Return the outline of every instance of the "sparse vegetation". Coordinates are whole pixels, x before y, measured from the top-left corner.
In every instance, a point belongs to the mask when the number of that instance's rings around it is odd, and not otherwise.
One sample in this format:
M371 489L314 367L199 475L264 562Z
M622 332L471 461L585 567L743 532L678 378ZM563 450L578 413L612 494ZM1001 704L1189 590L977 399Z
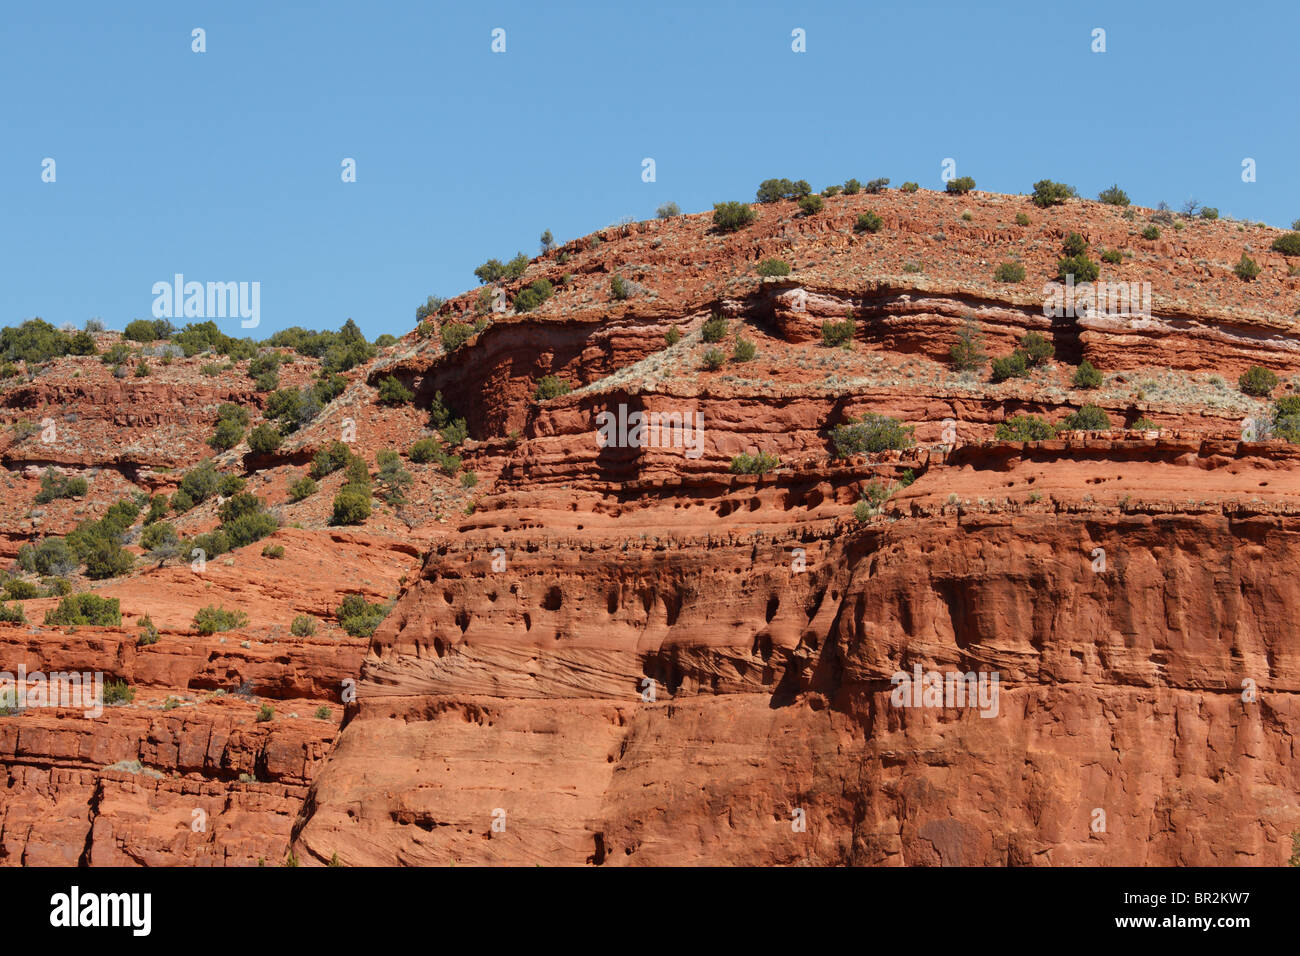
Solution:
M1234 268L1234 273L1241 279L1245 281L1250 281L1256 278L1261 272L1260 266L1244 252L1243 252L1239 261Z
M764 277L775 277L786 276L791 273L791 266L783 260L774 258L762 260L757 267L757 274Z
M945 191L950 194L965 195L974 189L976 184L974 178L967 176L963 176L948 181L945 187Z
M537 383L534 396L537 401L542 402L567 394L572 390L570 384L566 381L553 374L548 374L540 379Z
M238 610L230 610L214 605L209 605L200 609L195 615L192 622L194 629L201 635L209 636L217 632L233 630L247 626L249 622L248 614Z
M709 343L721 342L726 336L728 331L728 323L724 317L715 313L710 319L706 320L702 328L702 337L704 342Z
M1024 281L1026 273L1023 263L1012 261L1007 261L1000 264L995 270L994 277L996 281L1007 283L1018 283Z
M821 331L823 344L828 347L839 347L852 341L855 331L855 326L851 317L841 321L826 320L822 322Z
M997 425L995 429L994 437L999 440L1026 441L1039 441L1054 438L1056 434L1056 427L1040 417L1032 415L1016 415Z
M414 393L394 376L388 375L381 380L378 389L378 400L380 404L395 406L408 404L414 400Z
M367 602L361 594L348 594L337 609L336 615L340 625L351 637L370 637L387 614L387 608L380 604Z
M734 232L752 223L756 217L753 210L748 204L736 202L715 203L713 220L715 227L721 232Z
M1245 394L1257 397L1268 397L1279 383L1278 377L1271 371L1259 366L1252 366L1239 377L1238 384L1241 391Z
M867 413L861 419L836 426L831 430L831 438L838 458L845 458L857 455L875 453L890 449L902 450L915 446L914 426L906 426L897 419L874 413Z
M733 457L729 469L732 474L751 474L760 475L772 470L780 465L780 459L776 456L765 452L761 452L756 455L742 454Z
M798 199L798 204L802 212L806 216L811 216L820 213L824 207L824 201L822 197L816 194L803 196Z
M1103 379L1102 374L1085 358L1077 368L1072 379L1072 383L1075 388L1086 389L1095 389L1101 386Z
M1033 203L1041 208L1064 204L1069 199L1078 197L1075 189L1065 184L1043 179L1034 184L1031 199Z
M88 592L63 597L56 608L47 611L44 617L44 623L48 625L117 627L121 625L120 601L116 598L104 598Z
M1130 201L1129 197L1125 191L1115 184L1099 193L1098 198L1102 203L1120 207L1126 207L1130 205Z
M867 211L859 215L854 226L854 231L861 233L862 232L874 233L879 232L883 225L883 219L871 211Z
M1091 431L1108 430L1111 426L1109 415L1099 406L1087 403L1078 410L1067 415L1060 424L1060 428L1066 430L1074 430Z

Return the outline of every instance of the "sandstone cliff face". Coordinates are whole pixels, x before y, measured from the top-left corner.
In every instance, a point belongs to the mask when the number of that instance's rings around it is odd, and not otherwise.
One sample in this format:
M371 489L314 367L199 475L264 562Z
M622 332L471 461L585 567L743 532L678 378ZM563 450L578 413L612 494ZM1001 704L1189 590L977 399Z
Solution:
M1300 450L1282 441L1243 441L1243 421L1268 416L1268 403L1239 393L1230 380L1255 363L1287 376L1300 369L1292 318L1300 285L1280 255L1259 254L1266 273L1250 284L1231 275L1242 243L1267 249L1267 229L1196 221L1158 243L1137 239L1142 224L1089 202L1039 212L1025 198L922 193L835 197L819 217L796 216L792 203L761 207L753 228L717 236L699 216L615 228L537 259L517 285L548 277L558 294L533 314L476 315L477 291L450 301L432 323L491 321L455 352L415 333L350 374L348 389L273 455L254 460L242 446L216 457L223 470L247 475L280 516L284 560L241 548L200 574L176 561L88 587L123 602L122 629L0 624L0 649L9 667L97 669L136 687L136 700L95 718L53 709L0 717L0 859L7 863L244 865L293 857L304 864L785 865L1281 865L1300 822L1300 648L1289 610L1300 602L1290 569L1300 556ZM4 394L14 419L77 415L64 447L23 436L7 445L9 501L0 510L0 551L67 529L131 489L168 490L197 459L219 402L259 403L234 376L200 380L185 363L119 422L117 382L69 362ZM478 483L407 461L415 479L405 505L382 503L358 531L327 525L338 474L302 502L287 492L314 452L343 434L368 461L434 431L424 410L437 392L470 424L460 455ZM1045 318L1041 300L1064 235L1127 253L1108 278L1151 283L1153 313ZM948 365L956 331L974 318L994 356L1035 330L1053 343L1055 359L1026 378L999 383ZM597 415L622 408L701 423L697 446L616 447L597 441ZM828 429L866 411L897 417L915 430L916 448L837 459ZM995 441L994 427L1016 413L1059 418L1087 402L1106 410L1113 428L1036 442ZM973 706L900 706L897 674L997 674ZM97 463L88 500L31 507L41 467L52 461L73 471ZM705 369L702 326L713 313L727 317L726 355L742 336L758 346L754 360ZM372 637L349 637L332 621L344 593L392 606ZM209 638L190 633L194 611L211 602L248 609L249 626ZM782 465L761 477L729 473L736 454L777 454ZM415 408L379 405L376 387L392 375L416 393ZM1014 255L1033 277L1021 287L992 281L993 264ZM851 350L822 346L823 321L855 321ZM1072 367L1086 358L1107 375L1099 389L1074 388ZM777 255L793 265L790 277L758 280L754 263ZM214 526L214 506L177 518L191 534ZM158 644L136 646L136 626L146 612L162 631ZM553 373L573 391L539 402L536 382ZM609 298L615 274L648 290L625 302ZM852 223L866 209L885 219L880 234L855 234ZM299 613L322 622L312 637L287 633ZM194 422L184 425L185 388L197 387ZM110 451L118 428L130 432L133 452ZM854 506L885 488L893 494L864 514ZM56 600L25 600L32 623Z

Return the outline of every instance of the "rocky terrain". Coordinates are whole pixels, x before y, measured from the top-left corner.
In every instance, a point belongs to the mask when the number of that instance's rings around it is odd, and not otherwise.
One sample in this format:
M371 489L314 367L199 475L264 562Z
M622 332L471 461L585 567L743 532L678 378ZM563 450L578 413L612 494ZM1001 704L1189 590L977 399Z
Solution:
M788 200L753 205L753 223L723 232L708 213L620 224L560 246L423 314L410 333L346 360L272 344L241 358L92 333L96 354L3 359L0 542L11 621L0 623L0 670L98 671L130 690L96 717L71 707L11 707L0 718L0 862L12 865L465 865L469 864L1284 865L1300 822L1300 641L1288 610L1300 605L1290 557L1300 558L1300 449L1286 423L1300 370L1300 258L1273 251L1277 228L1073 199L1043 208L1026 196L888 190L832 195L813 213ZM1084 240L1104 282L1148 284L1150 309L1045 316L1043 306L1072 233ZM127 566L32 568L34 550L108 515L124 499L138 512L119 534ZM997 707L898 706L897 673L997 673ZM600 414L620 409L699 423L698 443L601 441ZM273 531L197 561L191 550L237 522L230 504L255 500ZM962 369L952 350L972 329L990 359L1045 341L1048 353L1001 382L982 358ZM904 438L881 449L842 446L836 429L870 414L895 418ZM118 600L120 623L58 624L65 591ZM204 459L231 482L201 501L176 501ZM275 396L329 382L318 405L287 419ZM231 447L208 444L233 405L248 413ZM246 615L206 634L195 617L212 606ZM272 389L250 365L278 350L287 358ZM1024 414L1056 426L1032 438L1004 426ZM1252 368L1275 374L1267 388L1242 388ZM79 477L87 484L45 501L41 491ZM341 514L339 502L361 494L369 514ZM1023 281L997 279L1002 263L1023 265ZM1084 362L1101 372L1093 388L1078 383Z

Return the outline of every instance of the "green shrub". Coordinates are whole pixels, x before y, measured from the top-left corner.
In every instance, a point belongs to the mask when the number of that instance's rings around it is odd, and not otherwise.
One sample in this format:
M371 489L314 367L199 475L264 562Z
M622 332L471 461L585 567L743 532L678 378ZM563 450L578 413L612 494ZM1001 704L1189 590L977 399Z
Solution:
M1142 415L1128 427L1133 430L1143 431L1154 430L1158 429L1158 424Z
M219 419L214 434L208 438L208 443L215 451L224 451L234 447L243 439L244 430L236 421L229 419Z
M1281 253L1286 256L1300 256L1300 232L1291 232L1276 239L1271 246L1271 250Z
M1020 283L1026 278L1026 270L1023 264L1019 262L1008 261L1000 264L995 271L994 276L996 281L1007 283Z
M289 487L289 495L292 502L299 502L316 493L318 486L316 482L307 476L304 476L294 482Z
M1154 240L1159 239L1161 234L1159 228L1153 224L1146 227L1141 234L1142 238L1148 240Z
M9 623L26 624L25 612L23 606L15 603L12 607L0 601L0 622Z
M435 460L442 450L441 442L437 438L430 437L418 440L411 445L407 455L412 462L422 464Z
M382 605L368 602L359 594L349 594L343 600L336 613L340 626L352 637L370 637L387 614L387 609Z
M1123 261L1123 252L1117 249L1102 250L1100 257L1103 262L1114 265L1120 265Z
M1219 219L1219 210L1214 207L1203 207L1200 212L1199 215L1202 220L1207 220L1211 221Z
M454 446L461 444L468 436L466 420L457 414L443 402L441 392L437 391L429 409L434 426L447 444Z
M1239 388L1245 394L1258 397L1267 397L1279 383L1278 377L1270 370L1257 366L1252 366L1239 377Z
M1130 205L1130 200L1126 192L1116 184L1100 192L1098 198L1102 203L1122 207L1126 207Z
M728 330L727 320L720 315L715 314L704 323L702 329L703 342L714 343L720 342L726 337Z
M1029 216L1022 212L1016 214L1015 219L1016 224L1023 227L1030 225L1031 221Z
M261 705L255 718L257 723L270 722L274 717L274 710L272 706L268 704ZM296 857L291 853L285 864L287 866L297 866Z
M472 471L467 471L461 475L460 483L462 487L468 490L477 486L479 480L477 474Z
M380 494L389 505L396 507L406 502L405 493L413 482L413 476L402 467L400 457L396 451L389 449L382 449L377 454L378 471L376 479L381 488Z
M1064 255L1068 257L1076 257L1082 255L1088 250L1089 244L1086 239L1076 232L1070 232L1063 242L1062 249Z
M140 541L141 547L147 551L154 551L167 545L173 545L179 543L179 536L174 526L168 522L158 521L144 527L142 533Z
M998 424L995 429L995 438L999 440L1026 441L1036 441L1052 439L1056 434L1056 429L1052 424L1037 416L1031 415L1016 415L1002 423Z
M843 184L842 190L845 195L855 195L861 191L862 187L859 181L855 178L851 178Z
M39 593L39 589L36 584L19 578L10 578L4 582L4 595L6 600L25 600L37 597Z
M611 278L611 297L616 301L622 301L627 299L632 295L633 287L629 282L619 275L616 275Z
M807 195L799 198L798 204L802 212L807 216L811 216L821 212L824 207L824 200L819 195Z
M172 324L166 319L151 320L137 319L127 323L123 333L124 338L135 342L147 343L168 338L174 330Z
M223 497L231 497L243 491L246 485L246 480L241 476L230 474L223 474L220 479L218 487L218 494Z
M121 704L131 703L135 695L135 689L131 687L123 680L105 681L102 693L102 701L105 706L115 706Z
M371 515L371 502L370 495L351 486L344 486L336 495L333 501L333 510L330 524L337 525L353 525L362 524Z
M68 342L68 354L82 356L92 356L98 353L93 336L87 332L81 331L72 335Z
M756 193L756 200L761 203L770 203L785 199L798 199L809 195L812 191L807 181L801 180L795 182L782 178L764 180L760 185Z
M310 636L314 634L316 630L315 620L309 616L305 615L298 615L293 618L290 629L292 635L300 637Z
M828 347L837 347L852 341L855 333L855 323L849 318L842 321L825 320L822 324L821 331L823 344Z
M965 195L974 189L976 184L974 179L968 176L964 176L948 181L944 190L950 194Z
M285 549L282 545L268 544L262 549L261 556L273 559L282 559L285 554Z
M88 490L88 484L85 478L79 476L69 477L62 475L47 467L42 475L41 486L35 497L35 503L45 504L60 498L70 498L84 496Z
M991 363L992 378L993 382L1001 382L1011 378L1022 378L1028 376L1029 371L1027 358L1023 352L1017 350L1006 356L993 359Z
M1234 273L1243 280L1250 281L1257 277L1260 274L1261 270L1257 263L1243 252L1238 263L1234 268Z
M859 215L854 226L855 232L862 232L877 233L883 226L883 219L871 211L867 211Z
M750 361L756 356L757 352L756 346L754 342L742 336L738 336L735 343L732 356L733 361L742 363Z
M159 632L149 614L145 614L137 622L141 629L137 639L137 646L149 646L155 644L159 641Z
M1060 427L1066 430L1096 431L1109 429L1111 424L1108 414L1098 406L1087 403L1078 410L1067 415L1062 421Z
M1031 199L1034 204L1042 208L1063 204L1069 199L1078 197L1075 189L1065 184L1044 179L1035 183Z
M756 455L743 454L734 456L730 464L730 472L737 474L763 474L780 466L780 459L776 456L763 452Z
M702 363L707 370L716 370L722 368L726 361L726 355L719 349L714 347L707 350L702 357Z
M409 404L414 398L414 393L394 376L390 375L383 378L380 382L378 390L378 399L379 403L392 406Z
M1038 332L1029 331L1020 340L1020 349L1025 355L1026 361L1029 366L1036 367L1043 364L1054 356L1054 348L1050 341Z
M474 328L468 324L455 322L447 322L442 324L440 331L441 344L446 352L453 352L463 346L474 334Z
M270 455L279 448L282 441L282 437L278 429L268 424L260 424L248 434L248 442L250 450L254 455Z
M665 339L666 345L670 347L675 345L681 340L681 332L675 327L670 327L665 333Z
M917 183L908 181L904 183L900 188L903 193L914 193L919 190L919 186Z
M762 260L757 267L757 274L764 277L771 277L786 276L791 273L791 267L784 260L773 258Z
M279 526L277 518L271 513L259 510L253 513L244 514L222 524L219 530L225 535L229 549L241 548L275 532Z
M48 625L75 626L94 626L113 627L121 625L120 601L116 598L104 598L88 592L63 597L56 608L47 611L43 622Z
M23 545L25 551L20 548L19 561L24 570L44 575L64 576L70 573L76 568L78 560L64 539L57 537L46 537L35 546Z
M748 204L737 202L715 203L713 220L715 227L722 232L731 232L736 231L752 223L756 217L753 210Z
M545 278L539 278L520 290L516 295L512 303L516 312L523 313L532 311L539 307L554 294L553 284ZM612 283L625 285L622 279L616 276ZM621 298L616 294L615 298ZM620 297L626 298L626 295Z
M1080 255L1063 258L1058 262L1058 275L1061 281L1067 281L1069 275L1073 275L1075 283L1094 282L1100 274L1100 266L1085 255Z
M864 191L869 194L878 194L884 192L890 181L888 177L872 179L864 186Z
M967 317L957 335L957 340L950 349L950 355L954 368L960 371L973 371L983 368L987 361L987 356L984 349L982 335L978 323L973 319Z
M247 626L249 622L248 614L238 610L230 610L214 605L209 605L200 609L195 615L192 623L195 630L202 635L209 636L218 632L233 630Z
M903 450L914 446L914 426L904 426L901 421L890 417L873 413L868 413L856 422L852 421L833 427L831 436L837 457L846 458L855 455L875 453L890 449Z
M566 381L553 374L549 374L538 380L535 392L535 399L540 402L549 400L567 394L572 390L570 384Z
M344 467L352 457L351 451L346 443L336 440L326 447L319 449L315 455L309 471L310 477L318 480Z
M214 464L211 460L205 460L186 473L181 481L179 491L183 492L190 503L188 507L179 510L185 510L208 499L218 493L221 477Z
M129 572L134 566L134 557L116 543L106 540L97 540L83 557L86 577L96 580L100 580L123 575Z
M1083 389L1095 389L1101 386L1103 379L1102 375L1088 360L1084 359L1075 371L1072 381L1073 387Z
M657 219L669 219L680 215L680 208L677 203L670 201L659 206L656 212Z

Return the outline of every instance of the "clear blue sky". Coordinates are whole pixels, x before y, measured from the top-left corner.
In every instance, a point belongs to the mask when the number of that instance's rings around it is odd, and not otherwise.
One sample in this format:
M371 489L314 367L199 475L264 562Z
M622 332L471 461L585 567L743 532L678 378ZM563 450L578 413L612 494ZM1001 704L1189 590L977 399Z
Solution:
M544 227L563 241L629 217L648 218L667 199L693 213L725 199L751 199L759 180L777 175L825 184L884 176L937 189L945 156L983 189L1024 193L1040 177L1068 182L1088 197L1117 181L1142 205L1198 199L1230 215L1284 226L1300 215L1300 110L1294 80L1300 12L1294 3L1115 2L1089 3L644 2L446 3L429 2L55 2L6 4L0 37L0 325L39 315L57 324L101 316L110 328L150 314L153 283L181 272L194 281L260 281L262 325L248 333L226 319L224 331L261 337L290 324L332 329L353 316L369 336L407 331L427 294L451 295L475 284L471 269L487 258L534 253ZM356 158L357 183L340 182L343 157ZM1090 52L1093 27L1106 29L1107 53ZM194 27L206 29L207 53L190 52ZM491 30L506 29L506 53L491 52ZM791 52L793 28L806 30L807 53ZM657 182L641 182L644 157L656 159ZM1245 156L1257 160L1257 182L1240 179ZM56 160L56 183L40 181L45 157Z

